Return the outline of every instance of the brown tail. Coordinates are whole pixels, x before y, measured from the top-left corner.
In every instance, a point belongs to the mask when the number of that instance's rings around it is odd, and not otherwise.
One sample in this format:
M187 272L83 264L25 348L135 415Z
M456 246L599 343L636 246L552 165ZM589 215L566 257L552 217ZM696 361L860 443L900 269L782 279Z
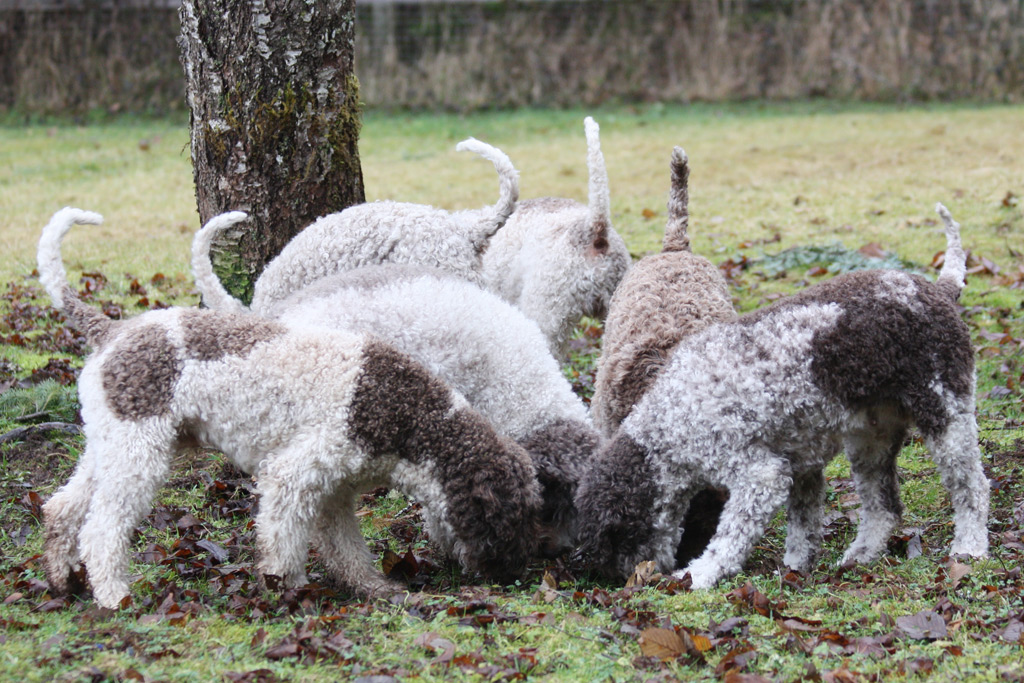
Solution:
M663 252L684 251L690 251L690 241L688 235L689 214L688 209L688 181L689 175L688 158L684 150L676 145L673 150L671 161L671 186L668 203L668 215L663 243Z

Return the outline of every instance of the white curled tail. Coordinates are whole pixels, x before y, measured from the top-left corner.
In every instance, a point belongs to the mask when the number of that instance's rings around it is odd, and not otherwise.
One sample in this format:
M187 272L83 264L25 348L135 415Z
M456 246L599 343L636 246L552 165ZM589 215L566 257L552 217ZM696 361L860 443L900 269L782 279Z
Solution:
M688 158L684 150L676 145L673 150L670 164L671 174L671 183L668 204L668 214L665 233L663 240L663 252L684 251L690 251L690 241L688 235L689 214L688 209L688 183L689 173Z
M584 121L588 151L587 160L589 176L588 185L588 221L594 232L593 239L607 241L608 230L611 226L609 188L608 177L604 158L600 146L599 127L592 117L586 117Z
M943 286L953 298L957 299L965 285L966 267L966 254L962 247L960 236L960 226L954 219L946 207L940 203L936 203L936 210L944 222L947 244L942 267L936 284Z
M100 311L84 303L68 283L61 253L61 241L73 225L79 224L90 225L100 225L104 219L97 213L69 207L65 207L54 214L47 225L43 228L37 251L37 260L40 280L50 297L55 308L63 312L74 326L84 333L89 344L95 347L99 346L105 333L114 322L108 318Z
M229 293L213 271L210 255L210 250L214 239L219 232L246 219L248 215L240 210L221 214L210 219L195 235L192 244L192 268L196 286L202 297L203 302L211 309L230 313L248 313L249 309L240 301Z
M503 226L514 211L519 197L519 175L508 156L500 150L474 138L469 138L457 144L456 151L471 151L492 162L498 175L499 187L499 197L488 216L481 223L479 233L470 237L477 251L483 251L489 239Z

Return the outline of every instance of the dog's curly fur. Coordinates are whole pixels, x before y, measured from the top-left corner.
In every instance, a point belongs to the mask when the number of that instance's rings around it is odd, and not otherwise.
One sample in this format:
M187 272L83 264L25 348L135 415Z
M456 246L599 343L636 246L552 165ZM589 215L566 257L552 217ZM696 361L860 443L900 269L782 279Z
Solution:
M445 269L471 281L480 282L481 256L494 234L504 225L515 208L519 193L518 173L505 153L490 145L471 138L458 143L456 149L473 151L493 163L498 175L500 194L496 204L486 208L451 212L430 206L392 201L380 201L357 205L320 218L296 235L265 268L256 282L251 307L256 313L262 313L292 293L327 275L363 266L386 262L415 263Z
M43 507L46 532L44 567L53 590L66 591L78 561L84 561L96 601L113 609L130 593L126 570L130 536L167 474L180 440L188 436L223 451L240 469L257 475L261 503L256 525L260 572L278 576L289 586L303 584L308 542L313 539L334 578L363 594L390 592L397 587L375 569L353 510L360 491L390 484L422 501L428 529L466 567L502 579L517 575L535 550L540 497L531 459L521 447L497 434L462 397L405 354L368 336L286 325L261 318L183 308L152 311L126 321L113 321L81 301L67 283L60 253L61 239L74 223L98 224L100 215L69 208L57 212L43 231L38 252L40 278L52 299L95 348L78 380L87 445L73 476Z
M600 439L581 400L572 390L553 357L540 330L515 307L471 283L440 270L404 264L382 264L325 277L279 302L265 313L269 318L290 324L314 321L318 326L358 333L371 333L408 354L460 393L502 435L522 444L531 455L541 486L544 508L541 518L541 552L549 556L570 548L574 542L574 495L580 472L598 449ZM214 218L197 233L192 246L195 282L208 304L230 308L238 305L211 271L207 246L222 222Z
M936 283L898 271L863 271L842 275L734 321L715 324L679 343L666 367L620 427L579 486L577 499L582 543L578 555L606 574L625 577L641 561L654 559L663 571L671 571L684 517L694 492L709 486L727 488L731 493L714 536L704 553L676 575L690 574L694 587L704 588L738 571L775 511L787 502L788 519L785 564L799 570L810 570L821 543L825 463L845 448L862 505L857 536L843 557L843 562L869 562L880 556L901 514L895 458L912 424L921 432L950 494L954 515L953 554L986 555L989 486L980 462L974 407L974 360L970 337L955 304L963 285L965 255L960 245L959 226L940 204L948 238L945 264Z
M517 307L538 324L556 355L563 352L575 324L584 316L603 318L614 291L630 266L630 256L623 241L612 227L607 173L600 145L598 124L588 116L584 121L588 149L589 189L588 206L566 198L541 198L521 202L502 230L495 234L483 256L483 275L486 288Z
M591 408L595 425L607 438L612 435L664 366L679 341L698 332L713 323L737 318L724 277L710 261L691 252L688 234L688 159L681 147L675 147L671 158L671 188L668 206L668 216L662 252L645 257L632 266L614 293L605 322L601 354L598 361Z

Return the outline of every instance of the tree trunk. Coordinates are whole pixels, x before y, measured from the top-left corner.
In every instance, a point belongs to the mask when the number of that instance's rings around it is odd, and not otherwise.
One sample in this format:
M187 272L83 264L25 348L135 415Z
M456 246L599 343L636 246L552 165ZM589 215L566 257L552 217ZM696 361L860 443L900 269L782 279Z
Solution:
M251 216L238 232L221 235L212 248L215 271L231 293L249 302L257 275L296 233L320 216L365 201L357 144L360 125L358 84L353 71L355 0L312 1L288 0L183 0L181 7L181 53L191 125L191 152L200 222L228 210L244 210Z

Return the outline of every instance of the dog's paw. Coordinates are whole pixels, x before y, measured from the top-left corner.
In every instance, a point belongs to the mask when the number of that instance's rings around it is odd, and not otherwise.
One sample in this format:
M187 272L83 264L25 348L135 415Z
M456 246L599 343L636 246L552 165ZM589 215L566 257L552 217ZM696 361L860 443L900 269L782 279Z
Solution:
M699 558L692 562L685 568L672 573L674 578L681 578L688 574L691 576L691 589L706 589L713 588L719 580L723 577L724 573L719 564L713 561Z
M860 564L869 564L875 561L881 556L880 552L867 547L854 544L844 554L839 564L844 567L854 566Z
M954 540L949 551L951 556L967 556L977 558L986 557L988 554L988 543L986 538L981 540L973 542Z

